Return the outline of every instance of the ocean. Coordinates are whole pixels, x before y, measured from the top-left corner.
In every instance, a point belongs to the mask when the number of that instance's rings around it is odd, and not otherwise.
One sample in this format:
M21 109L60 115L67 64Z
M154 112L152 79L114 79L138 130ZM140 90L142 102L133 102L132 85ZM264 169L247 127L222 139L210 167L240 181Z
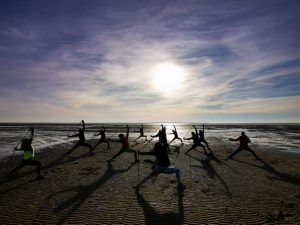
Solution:
M205 124L205 136L208 142L214 138L224 141L225 145L236 147L236 143L230 143L228 137L237 138L243 130L246 134L252 141L251 145L254 149L259 148L274 151L285 151L300 154L300 124ZM38 123L34 124L18 123L0 123L0 158L10 155L14 153L14 147L19 144L22 138L32 125L35 129L35 136L33 142L35 149L39 151L59 145L63 145L67 148L71 147L76 138L68 138L68 135L76 133L81 126L81 123ZM85 136L87 140L93 140L93 143L97 143L95 139L101 136L95 137L94 134L98 133L102 126L106 126L106 131L107 137L117 137L117 133L126 133L126 124L118 123L107 123L103 124L95 123L86 123L86 129ZM193 130L191 123L162 123L167 128L168 140L171 141L173 137L171 133L174 125L176 125L179 137L190 137ZM157 133L160 128L160 123L144 123L144 133L149 136ZM130 137L139 137L139 128L141 124L137 123L129 124L130 130ZM202 124L196 124L197 128L202 128Z

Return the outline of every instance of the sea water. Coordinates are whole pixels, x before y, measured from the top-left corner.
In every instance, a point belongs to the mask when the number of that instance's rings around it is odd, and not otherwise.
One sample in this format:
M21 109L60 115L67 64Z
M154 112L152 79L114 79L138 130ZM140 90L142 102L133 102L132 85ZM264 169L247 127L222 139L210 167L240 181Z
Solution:
M274 151L286 151L300 154L300 124L205 124L205 136L208 142L214 138L216 138L231 146L229 138L238 138L243 130L252 142L251 146L254 148L268 149ZM0 126L0 158L10 155L14 153L14 147L19 144L22 138L27 132L30 126L35 128L35 135L33 141L33 145L37 151L53 147L60 144L64 145L68 148L72 147L72 142L77 140L77 138L68 138L68 135L76 134L82 126L80 123L55 124L51 123L25 124L14 124L2 123ZM106 133L107 137L117 138L118 133L126 133L126 124L118 123L107 123L103 124L95 123L87 123L86 126L85 136L87 140L92 140L96 143L95 139L101 136L93 136L100 131L102 126L106 126ZM194 130L191 123L162 123L166 126L168 135L168 142L173 139L172 130L176 126L179 137L184 137L189 138ZM161 123L146 123L144 126L144 132L148 137L156 134L161 127ZM130 130L130 137L137 138L139 134L140 123L129 124ZM195 124L198 129L202 129L202 124ZM232 146L235 147L236 143L232 143Z

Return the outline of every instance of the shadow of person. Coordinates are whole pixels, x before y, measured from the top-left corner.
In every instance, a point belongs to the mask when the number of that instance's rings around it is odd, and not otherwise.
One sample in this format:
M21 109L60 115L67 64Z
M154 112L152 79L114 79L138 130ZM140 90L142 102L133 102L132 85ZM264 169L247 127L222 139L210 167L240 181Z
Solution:
M80 207L95 191L111 178L117 174L122 173L129 171L134 164L134 163L129 166L129 167L125 169L117 170L113 169L111 162L107 162L107 169L105 172L105 174L98 179L92 183L87 185L82 185L74 187L69 188L65 190L60 191L48 196L48 199L50 199L54 196L72 191L77 193L77 194L73 196L73 197L62 203L52 210L55 214L60 212L68 208L70 208L66 215L62 217L58 223L56 224L64 224L68 217L72 215L74 211Z
M266 162L261 159L259 160L264 164L262 165L257 165L246 162L241 161L234 159L233 159L234 161L248 165L262 169L276 176L268 176L268 179L273 180L282 180L282 181L297 185L300 185L300 178L287 173L283 173L278 171Z
M139 204L143 211L145 220L145 224L149 225L156 224L170 224L179 225L184 224L185 220L184 210L183 201L183 196L184 189L178 188L177 187L178 193L178 213L173 212L169 212L161 214L160 214L152 207L151 206L140 193L139 188L135 188L135 193L137 197L138 204Z
M66 158L65 154L56 158L52 161L48 163L46 163L42 162L42 167L41 172L45 171L48 169L50 169L56 166L58 166L65 163L70 163L75 161L83 157L88 157L90 156L89 152L86 152L86 153L79 155L80 156ZM13 181L19 178L26 176L30 174L35 173L35 171L33 168L32 170L24 172L17 173L12 175L8 177L7 176L1 177L0 181L0 185L2 185L11 181Z
M221 183L225 190L224 191L225 194L229 197L231 197L231 193L229 188L225 181L224 180L218 173L212 164L210 163L211 159L211 158L200 159L196 157L189 155L188 155L189 157L194 159L200 162L201 162L202 166L194 165L190 166L193 167L195 167L203 169L206 171L208 176L212 179L213 179L217 178Z

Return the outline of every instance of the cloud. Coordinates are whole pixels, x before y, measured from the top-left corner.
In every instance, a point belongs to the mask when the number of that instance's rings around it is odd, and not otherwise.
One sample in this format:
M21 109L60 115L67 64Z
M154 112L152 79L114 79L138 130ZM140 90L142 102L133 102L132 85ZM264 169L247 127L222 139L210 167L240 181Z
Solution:
M24 108L35 113L35 118L47 119L50 114L65 115L61 120L72 120L79 115L96 120L99 112L106 121L122 120L189 120L199 113L218 113L222 114L255 113L298 112L298 108L290 105L298 100L300 59L299 46L299 29L295 21L299 18L299 3L292 1L289 6L280 1L271 4L267 1L260 1L255 3L230 1L225 3L218 1L163 1L137 1L119 5L114 2L93 1L83 5L81 1L67 1L63 3L54 2L41 7L41 11L34 11L35 7L30 3L13 8L5 5L6 10L1 14L0 63L1 74L0 83L1 105L5 105L6 111L24 113ZM153 87L151 70L160 62L172 62L182 67L185 72L182 84L175 94L163 95ZM5 121L10 118L7 113L0 120ZM10 117L14 121L20 117Z

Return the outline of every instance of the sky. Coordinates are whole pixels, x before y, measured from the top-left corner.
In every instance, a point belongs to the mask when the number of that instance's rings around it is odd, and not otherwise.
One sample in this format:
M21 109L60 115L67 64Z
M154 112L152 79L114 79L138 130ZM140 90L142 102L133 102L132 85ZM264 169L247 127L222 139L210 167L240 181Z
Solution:
M181 0L63 0L0 0L0 122L79 122L83 119L88 122L192 122L225 123L300 122L300 0Z

